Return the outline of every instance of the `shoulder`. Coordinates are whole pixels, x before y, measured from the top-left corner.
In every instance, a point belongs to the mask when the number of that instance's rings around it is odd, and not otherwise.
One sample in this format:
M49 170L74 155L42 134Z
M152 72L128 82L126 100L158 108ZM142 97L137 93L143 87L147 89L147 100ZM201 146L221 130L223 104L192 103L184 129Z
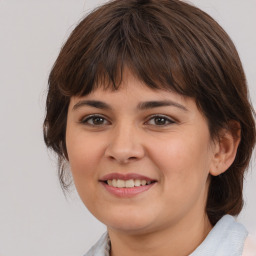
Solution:
M245 241L244 246L243 252L242 256L256 256L256 233L255 235L251 235L249 234Z
M91 249L83 256L109 256L110 245L110 241L109 239L108 234L106 231L101 237L96 243L96 244L91 247Z
M235 218L229 215L225 215L219 220L210 232L205 239L199 246L190 256L217 256L215 255L221 256L225 256L229 255L236 256L241 256L243 251L245 241L248 235L246 228L241 224L236 222Z

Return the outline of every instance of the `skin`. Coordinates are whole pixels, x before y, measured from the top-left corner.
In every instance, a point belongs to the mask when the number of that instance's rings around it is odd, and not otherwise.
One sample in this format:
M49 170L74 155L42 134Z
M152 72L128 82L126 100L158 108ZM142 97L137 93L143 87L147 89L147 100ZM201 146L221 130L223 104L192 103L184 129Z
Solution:
M205 208L210 178L210 174L217 175L223 172L230 166L234 159L239 140L227 131L223 131L221 140L215 141L211 139L206 119L198 109L194 100L190 98L185 98L173 92L160 90L153 90L147 87L127 70L123 74L123 81L118 91L104 90L100 87L88 95L81 97L72 97L69 105L66 134L66 142L69 161L75 185L83 202L92 214L107 226L111 242L111 256L140 255L188 255L202 242L212 228L206 213ZM133 197L127 198L120 198L108 192L99 180L105 175L113 172L122 174L135 173L146 176L157 181L150 189ZM141 103L150 101L172 101L175 105L153 107L142 109L138 108ZM109 108L102 108L98 106L90 106L82 101L100 101L106 104ZM100 115L100 119L87 117L96 114ZM161 121L152 115L161 115Z

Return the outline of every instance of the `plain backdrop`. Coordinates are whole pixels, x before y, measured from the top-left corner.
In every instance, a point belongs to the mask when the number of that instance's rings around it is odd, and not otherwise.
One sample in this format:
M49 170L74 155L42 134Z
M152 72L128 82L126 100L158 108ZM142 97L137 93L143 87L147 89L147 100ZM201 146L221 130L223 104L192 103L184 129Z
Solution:
M0 256L78 256L83 255L105 230L104 226L92 217L80 201L75 190L66 200L59 186L56 169L56 162L54 156L47 151L43 142L42 129L48 75L62 45L79 20L90 10L104 1L86 0L0 0L0 102ZM247 77L252 99L255 108L256 98L256 64L256 35L255 31L256 17L256 0L191 0L190 2L203 9L215 18L229 34L235 43L240 54ZM256 173L254 160L245 181L245 207L238 219L253 233L256 229Z

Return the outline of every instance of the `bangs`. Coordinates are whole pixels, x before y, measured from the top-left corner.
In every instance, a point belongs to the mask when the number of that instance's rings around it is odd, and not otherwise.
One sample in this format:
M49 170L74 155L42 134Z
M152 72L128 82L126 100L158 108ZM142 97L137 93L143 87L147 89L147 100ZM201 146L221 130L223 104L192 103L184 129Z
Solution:
M171 90L183 95L192 96L193 90L187 86L183 78L185 77L183 67L184 61L180 53L180 48L179 35L161 24L161 19L152 19L157 13L153 15L149 12L156 12L156 10L149 10L145 11L141 8L135 8L126 12L124 8L111 17L103 14L104 10L98 10L85 18L72 33L69 39L63 48L59 58L55 63L61 63L61 70L56 67L53 69L58 70L59 77L54 78L55 73L51 74L50 79L58 81L58 87L60 92L64 95L69 97L74 96L82 96L87 94L99 87L106 89L117 90L122 81L123 73L124 68L128 68L132 74L150 88L157 89ZM94 24L91 23L95 15L103 17Z

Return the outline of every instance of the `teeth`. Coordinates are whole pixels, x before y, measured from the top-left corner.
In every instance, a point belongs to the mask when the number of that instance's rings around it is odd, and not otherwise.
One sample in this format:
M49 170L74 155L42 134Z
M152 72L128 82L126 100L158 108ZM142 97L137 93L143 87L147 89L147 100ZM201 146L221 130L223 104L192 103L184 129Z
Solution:
M123 180L119 180L118 178L117 182L117 186L118 188L122 188L125 187L125 181Z
M117 181L118 180L114 179L112 181L112 186L117 187Z
M139 180L135 180L134 183L136 187L141 185L141 181Z
M130 188L134 187L134 180L130 179L132 180L129 180L125 181L125 186L126 188Z
M127 180L114 179L112 180L107 180L107 184L110 186L116 187L119 188L131 188L135 187L148 185L152 183L151 181L141 180L135 179L134 181L133 179Z

